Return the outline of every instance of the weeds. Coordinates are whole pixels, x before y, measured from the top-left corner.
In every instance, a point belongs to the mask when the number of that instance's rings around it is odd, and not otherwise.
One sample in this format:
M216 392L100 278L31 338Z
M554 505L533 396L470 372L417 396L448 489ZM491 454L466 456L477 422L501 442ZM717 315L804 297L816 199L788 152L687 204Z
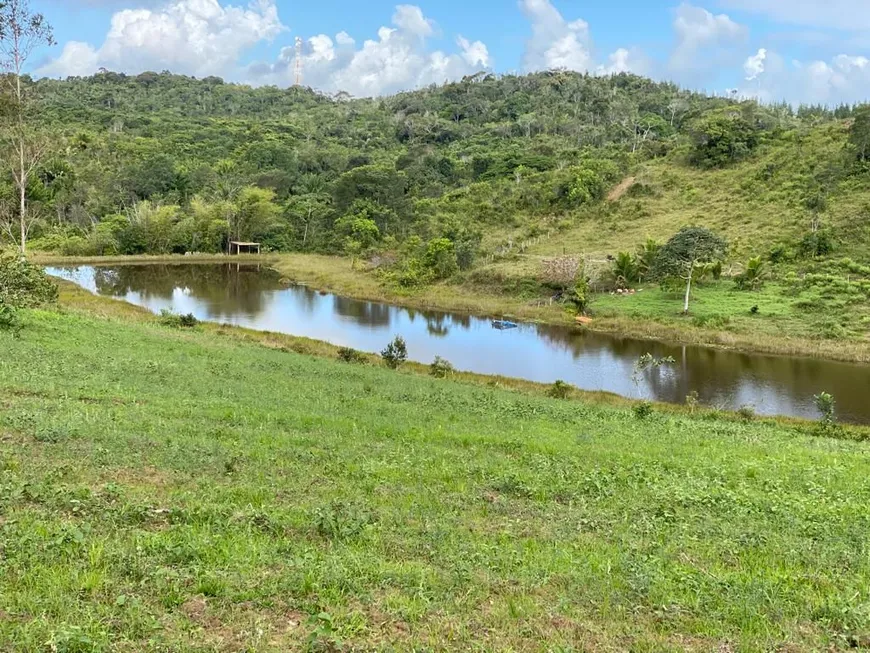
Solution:
M199 321L192 313L179 315L165 309L162 309L158 319L162 325L172 328L181 329L192 329L198 325Z
M351 364L365 364L367 361L365 354L352 348L346 347L338 348L337 356L340 361Z
M326 506L315 509L314 514L314 523L317 533L321 536L330 540L341 541L352 539L361 535L374 521L372 515L366 510L354 504L350 504L339 501L335 501Z

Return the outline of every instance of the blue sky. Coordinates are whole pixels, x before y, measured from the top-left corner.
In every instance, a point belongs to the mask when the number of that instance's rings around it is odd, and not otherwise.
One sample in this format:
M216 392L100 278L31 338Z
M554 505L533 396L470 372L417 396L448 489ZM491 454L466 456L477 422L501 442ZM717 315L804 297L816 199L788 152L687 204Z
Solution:
M629 71L717 92L735 92L768 100L833 103L863 101L870 95L870 0L697 0L690 2L659 0L420 0L401 3L392 0L96 0L31 0L34 9L43 12L55 28L58 45L34 55L33 72L54 77L91 74L101 67L132 73L164 69L200 76L212 74L251 84L292 85L295 59L294 38L302 37L305 83L329 92L344 90L359 96L386 94L481 71L521 72L551 68L566 68L600 74Z

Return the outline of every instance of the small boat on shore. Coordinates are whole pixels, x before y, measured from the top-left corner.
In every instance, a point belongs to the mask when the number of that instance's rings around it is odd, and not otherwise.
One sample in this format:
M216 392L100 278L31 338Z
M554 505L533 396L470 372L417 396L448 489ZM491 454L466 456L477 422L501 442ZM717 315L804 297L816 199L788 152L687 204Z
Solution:
M492 320L492 327L499 330L504 330L517 328L518 324L510 321L504 320Z

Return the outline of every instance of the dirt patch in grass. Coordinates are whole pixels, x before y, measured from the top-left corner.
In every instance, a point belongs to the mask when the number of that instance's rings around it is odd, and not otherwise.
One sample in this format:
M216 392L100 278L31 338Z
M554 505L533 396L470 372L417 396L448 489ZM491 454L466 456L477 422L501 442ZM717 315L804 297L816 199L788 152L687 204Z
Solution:
M633 176L628 176L608 193L607 198L607 202L615 202L622 198L635 182L636 178Z

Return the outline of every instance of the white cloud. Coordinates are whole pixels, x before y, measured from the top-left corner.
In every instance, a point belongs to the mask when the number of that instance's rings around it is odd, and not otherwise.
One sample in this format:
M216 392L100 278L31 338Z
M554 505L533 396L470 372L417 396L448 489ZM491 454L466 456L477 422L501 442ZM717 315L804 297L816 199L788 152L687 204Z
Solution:
M459 52L448 54L439 50L432 52L427 51L426 40L436 34L436 27L417 6L398 5L392 19L392 27L380 27L377 39L368 39L360 46L343 31L333 38L323 34L311 37L305 41L303 53L304 84L330 92L345 91L357 96L375 96L452 80L490 67L492 63L487 46L480 41L472 41L460 35L456 39ZM259 64L248 68L249 79L256 83L285 86L293 82L295 50L289 47L283 49L273 65Z
M456 40L457 44L461 50L461 55L468 65L479 68L489 68L491 63L490 57L487 46L480 41L471 42L460 34Z
M398 5L393 18L393 22L397 28L410 35L414 35L421 38L425 38L433 35L435 30L432 21L426 19L420 7L409 5Z
M788 62L779 54L762 48L759 53L747 60L745 70L754 72L754 76L746 75L750 83L741 89L741 94L756 97L764 101L787 101L793 103L805 103L835 105L841 103L859 103L867 100L870 87L870 59L863 56L841 54L828 61L816 60L805 62L793 60ZM764 57L758 58L763 51Z
M124 9L112 15L109 32L100 48L76 41L67 43L59 57L37 70L37 74L48 76L83 75L93 73L100 67L132 73L168 69L174 72L200 76L227 74L236 64L243 53L261 41L270 41L285 29L279 19L274 0L256 0L246 7L223 6L216 0L170 0L158 9Z
M649 74L653 67L651 63L641 51L634 49L619 48L609 55L607 62L598 66L595 72L600 75L610 75L622 73L632 73L640 75L644 75Z
M744 64L744 72L746 76L746 80L750 81L754 80L765 71L765 61L767 58L767 50L761 47L755 55L748 57Z
M865 0L719 0L723 6L763 15L780 22L808 26L815 28L830 28L854 31L870 29L870 2Z
M669 66L672 72L681 81L697 82L706 73L712 69L727 64L731 58L737 56L736 47L744 42L749 34L746 27L735 22L725 14L715 15L705 9L684 3L677 9L674 24L676 43L670 59Z
M527 43L523 62L525 70L532 71L555 69L566 69L584 72L594 67L591 51L591 41L588 24L584 20L567 21L549 0L520 0L520 7L532 25L532 35Z

